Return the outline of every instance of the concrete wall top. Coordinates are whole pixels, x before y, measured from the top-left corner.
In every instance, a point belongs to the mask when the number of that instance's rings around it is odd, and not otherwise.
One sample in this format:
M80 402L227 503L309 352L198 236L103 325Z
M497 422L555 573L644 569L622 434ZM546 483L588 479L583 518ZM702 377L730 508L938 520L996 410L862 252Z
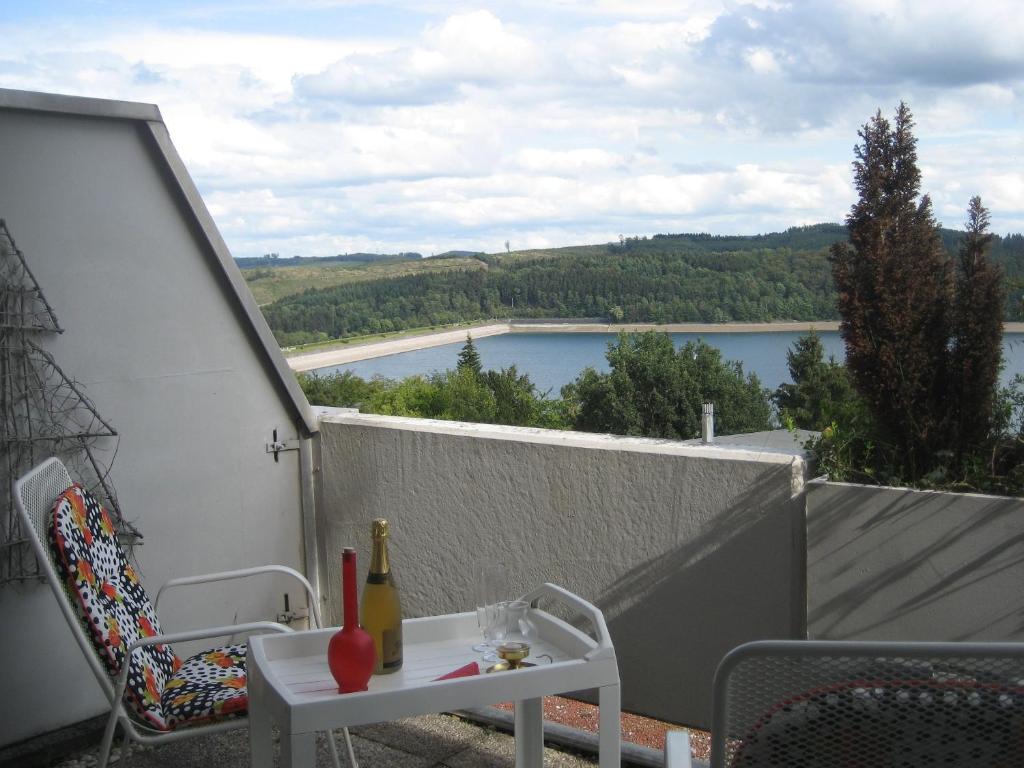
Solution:
M802 484L804 451L798 447L786 451L773 446L763 450L755 445L715 444L701 444L685 441L523 427L365 414L349 409L337 414L321 408L321 422L363 424L385 429L396 429L413 432L424 432L549 445L606 450L711 458L727 461L753 461L774 464L793 465L795 459L800 460Z

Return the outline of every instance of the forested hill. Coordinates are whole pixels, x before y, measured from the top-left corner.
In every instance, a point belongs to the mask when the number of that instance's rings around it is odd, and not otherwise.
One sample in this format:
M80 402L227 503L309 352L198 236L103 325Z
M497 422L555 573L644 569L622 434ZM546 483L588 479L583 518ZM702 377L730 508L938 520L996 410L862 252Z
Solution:
M658 235L651 238L622 238L619 243L495 254L406 262L402 273L374 278L354 274L344 282L287 296L262 307L268 322L282 345L489 318L602 317L621 322L708 322L836 319L835 298L827 255L830 244L846 238L845 226L822 224L758 236ZM995 240L991 256L1004 265L1010 285L1009 317L1020 318L1024 278L1024 237L1017 235ZM943 229L945 246L954 253L962 233Z

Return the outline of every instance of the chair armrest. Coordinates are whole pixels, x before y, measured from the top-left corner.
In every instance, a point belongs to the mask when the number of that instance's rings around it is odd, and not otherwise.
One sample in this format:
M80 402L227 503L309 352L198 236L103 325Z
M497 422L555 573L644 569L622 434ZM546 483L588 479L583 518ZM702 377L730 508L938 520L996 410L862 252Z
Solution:
M130 645L125 653L128 657L132 652L138 648L155 644L183 642L200 639L238 634L244 632L259 630L264 630L274 632L294 632L291 628L275 622L261 621L192 630L176 633L154 635L141 638Z
M683 730L668 731L666 740L664 768L691 768L691 750L688 731Z
M168 581L158 589L155 604L155 609L159 616L160 599L165 591L178 587L220 581L236 579L272 572L285 574L299 581L305 589L315 628L321 628L322 624L319 607L311 585L304 575L290 567L275 564L256 567L176 578Z

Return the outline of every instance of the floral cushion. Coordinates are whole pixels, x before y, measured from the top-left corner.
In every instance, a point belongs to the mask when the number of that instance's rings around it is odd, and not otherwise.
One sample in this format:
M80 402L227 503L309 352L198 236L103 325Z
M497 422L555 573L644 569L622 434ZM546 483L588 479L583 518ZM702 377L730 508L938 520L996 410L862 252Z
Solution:
M116 677L124 664L126 649L139 639L162 633L155 611L138 577L118 541L109 516L97 500L83 487L76 485L64 492L54 504L52 524L47 532L57 571L63 579L87 634L111 676ZM136 649L131 655L125 698L144 723L160 730L246 712L247 705L245 665L246 645L235 645L192 656L183 663L168 644L159 644Z
M169 727L174 728L243 713L247 710L248 700L245 662L247 648L246 644L238 644L198 654L186 660L166 683L161 698L162 707Z
M56 566L78 610L79 617L99 656L112 677L119 674L125 659L126 649L137 640L160 633L160 626L149 598L117 539L114 528L106 511L87 490L76 484L63 493L55 502L49 536ZM181 663L169 646L161 644L134 650L131 658L125 696L135 711L147 724L162 730L167 728L160 701L160 694L167 679Z

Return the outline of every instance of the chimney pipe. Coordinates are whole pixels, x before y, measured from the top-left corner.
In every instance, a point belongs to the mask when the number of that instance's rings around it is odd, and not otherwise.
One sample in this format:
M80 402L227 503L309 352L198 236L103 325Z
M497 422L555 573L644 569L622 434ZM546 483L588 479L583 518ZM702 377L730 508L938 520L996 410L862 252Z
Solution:
M701 431L702 442L706 444L714 443L714 407L713 403L704 403L702 406Z

